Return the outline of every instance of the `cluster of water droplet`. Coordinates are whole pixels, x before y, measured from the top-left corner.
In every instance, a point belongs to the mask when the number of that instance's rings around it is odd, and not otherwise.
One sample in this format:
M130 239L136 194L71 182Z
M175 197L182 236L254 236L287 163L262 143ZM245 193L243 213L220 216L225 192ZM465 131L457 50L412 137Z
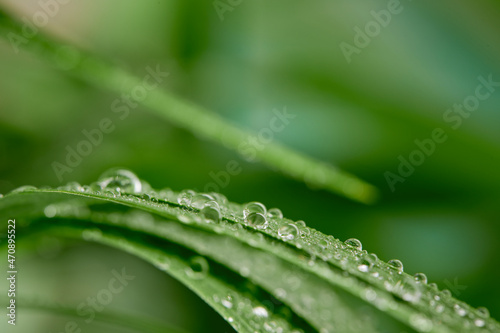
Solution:
M242 205L231 203L222 195L217 193L198 193L192 190L187 190L177 193L168 188L158 191L153 190L149 184L140 180L132 171L121 169L113 169L104 173L96 182L86 186L73 182L57 188L58 191L67 191L100 196L127 203L138 203L152 207L172 216L185 223L200 223L211 226L216 233L230 232L254 246L266 243L266 236L284 241L303 251L302 259L306 265L326 267L331 264L359 278L386 290L404 301L411 303L426 302L438 313L451 311L465 320L463 325L480 328L487 327L488 312L484 308L473 309L463 304L454 303L448 290L438 291L436 284L427 284L427 277L422 273L417 273L412 277L404 273L403 263L396 259L383 263L376 255L363 250L362 243L353 237L343 242L331 236L327 236L307 226L304 221L294 221L283 217L282 212L276 208L267 209L262 203L252 202ZM85 208L62 204L51 204L45 208L44 214L49 218L67 215L79 215L83 217L90 213ZM380 308L386 307L390 300L373 288L367 286L361 293L361 297ZM196 256L186 274L192 278L203 277L209 268L204 258ZM439 324L422 316L411 319L414 326L424 332ZM88 230L82 237L91 240L100 236L96 230ZM13 191L14 193L35 191L34 186L24 186ZM264 310L258 309L252 312L258 317L264 317ZM146 218L136 219L141 224L148 223ZM244 229L256 230L249 235Z
M231 309L236 315L247 318L247 323L257 332L280 333L290 332L293 333L303 333L303 331L297 329L291 330L286 320L282 319L272 319L267 308L261 305L254 305L250 299L238 296L236 293L229 292L223 295L214 294L212 300L226 309ZM238 322L232 317L227 317L226 320L234 327L238 330Z

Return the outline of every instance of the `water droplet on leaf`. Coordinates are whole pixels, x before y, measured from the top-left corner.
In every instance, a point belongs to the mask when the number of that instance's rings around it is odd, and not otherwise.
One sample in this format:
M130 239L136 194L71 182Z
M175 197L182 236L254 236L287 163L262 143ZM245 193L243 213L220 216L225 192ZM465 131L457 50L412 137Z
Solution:
M266 309L265 308L261 306L256 306L258 307L253 308L252 312L254 312L252 313L258 317L265 318L269 317L268 316L268 313Z
M462 307L458 304L456 304L453 306L455 313L457 313L459 316L464 317L467 313L467 311Z
M248 225L254 227L258 229L263 229L267 228L268 223L265 216L262 214L253 212L246 216L246 221Z
M414 276L416 282L419 283L423 284L427 284L427 276L423 273L416 273Z
M98 180L98 184L104 189L112 190L120 192L137 193L141 192L142 188L142 184L139 178L132 172L128 170L122 169L112 169L107 171L100 176Z
M282 219L283 217L283 215L280 209L276 208L272 208L267 212L267 216L271 219Z
M393 260L389 260L388 263L391 267L393 269L394 269L400 274L402 273L404 269L403 264L400 260L396 259L391 259Z
M208 201L204 206L201 211L201 213L203 217L205 222L217 223L220 221L221 215L219 205L214 201Z
M244 217L246 217L250 215L252 213L257 213L261 214L265 216L266 214L266 208L262 203L256 202L251 202L246 204L243 211Z
M292 240L297 237L299 232L297 227L296 225L292 223L288 223L278 229L278 236L285 240Z
M356 249L361 251L362 249L362 244L358 239L354 238L350 238L345 241L345 245L346 244L352 247L356 248Z
M17 188L11 191L11 193L15 193L26 192L36 190L38 189L34 186L29 185L25 185Z
M180 192L178 196L177 201L180 205L186 206L190 206L191 204L192 199L195 194L195 192L191 190L184 190Z
M481 317L486 318L488 318L490 315L489 310L487 308L483 307L479 307L477 308L477 312Z

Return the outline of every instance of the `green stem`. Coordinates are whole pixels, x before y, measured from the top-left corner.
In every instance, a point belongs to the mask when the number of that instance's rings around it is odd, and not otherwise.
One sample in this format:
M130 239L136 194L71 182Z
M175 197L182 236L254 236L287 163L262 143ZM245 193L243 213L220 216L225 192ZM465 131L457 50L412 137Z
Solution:
M96 56L59 42L45 35L40 31L30 38L23 36L23 25L4 11L0 11L0 30L2 34L12 45L14 49L18 47L25 48L38 55L40 59L46 59L58 68L75 77L83 80L92 85L120 94L130 95L131 91L138 87L144 86L143 79L136 76ZM255 159L269 166L298 181L305 182L312 187L316 188L325 189L362 203L372 203L378 198L378 192L376 188L355 176L341 170L333 166L312 158L276 143L272 142L262 147L254 147ZM171 93L161 89L156 88L148 91L146 98L140 100L130 97L133 101L148 107L152 111L179 127L185 128L194 134L202 136L214 142L239 152L241 146L249 143L249 139L253 134L237 127L214 113L180 98Z

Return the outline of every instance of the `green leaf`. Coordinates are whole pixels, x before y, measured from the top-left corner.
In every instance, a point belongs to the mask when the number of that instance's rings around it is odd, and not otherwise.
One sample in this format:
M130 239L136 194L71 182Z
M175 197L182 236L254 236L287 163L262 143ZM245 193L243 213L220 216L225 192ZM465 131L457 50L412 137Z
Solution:
M50 229L62 234L102 243L128 251L160 267L193 290L241 332L252 332L259 329L251 325L259 319L260 329L273 320L287 331L294 329L323 332L396 332L412 330L423 332L469 332L500 329L499 325L482 310L475 309L453 298L448 291L439 291L434 285L428 285L424 275L411 276L405 273L399 261L384 262L361 248L361 243L354 239L343 242L297 222L284 218L277 209L268 210L260 203L251 203L244 206L229 202L220 193L203 194L186 191L177 194L169 190L140 192L149 186L128 172L115 171L89 186L73 184L56 189L21 188L0 200L0 209L5 215L16 217L21 228L19 235L34 231ZM251 305L239 313L235 307L226 307L219 301L229 293ZM266 300L272 299L279 305L274 309L265 308Z
M97 313L94 320L98 323L109 324L122 328L136 329L139 332L162 333L186 333L185 331L169 326L153 318L148 318L138 317L134 314L126 313L112 312L107 310L102 312ZM32 309L36 311L43 311L58 315L65 316L77 319L81 319L76 310L77 306L70 306L63 304L58 304L45 300L33 299L17 298L17 301L22 305L23 309Z
M254 147L255 159L301 182L305 182L312 187L325 189L357 201L365 203L372 203L377 199L378 193L376 188L355 176L330 165L314 159L276 143L272 142L261 147ZM20 43L16 47L24 47L68 74L84 81L93 86L118 93L129 95L132 90L139 86L143 86L143 79L136 76L94 55L56 41L40 32L27 41ZM171 93L156 87L149 91L146 98L137 99L132 95L131 100L141 104L177 126L184 128L195 134L206 138L241 153L242 145L249 145L248 137L254 137L252 133L237 127L212 112L178 97ZM5 38L11 42L17 37L22 36L22 24L17 21L4 11L0 10L0 30ZM151 70L156 71L163 81L168 73L157 66L152 66Z

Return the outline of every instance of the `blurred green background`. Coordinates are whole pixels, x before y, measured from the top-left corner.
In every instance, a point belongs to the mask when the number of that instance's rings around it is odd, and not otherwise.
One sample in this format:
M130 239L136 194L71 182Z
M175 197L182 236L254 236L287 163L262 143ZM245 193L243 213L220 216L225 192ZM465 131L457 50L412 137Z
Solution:
M101 1L73 1L61 6L44 30L63 40L107 58L143 78L147 67L159 66L171 74L160 86L207 108L238 125L256 132L269 125L273 109L286 109L297 117L281 132L275 134L274 140L355 174L378 187L383 192L379 202L371 206L355 203L327 192L311 189L258 163L247 163L236 153L176 127L140 106L122 121L110 108L117 96L71 78L30 53L16 53L5 39L0 40L0 194L25 184L58 186L70 181L90 183L111 166L127 167L157 188L202 190L212 180L209 173L223 171L230 160L237 160L243 169L221 192L234 202L262 201L267 207L280 207L288 218L305 220L308 225L342 240L351 237L359 238L367 251L377 253L382 260L401 259L408 273L425 272L431 281L471 305L488 307L493 317L500 319L500 241L500 130L500 89L492 94L455 130L442 119L446 110L475 92L480 75L500 82L500 3L492 0L401 1L401 11L348 63L341 50L341 42L353 43L355 26L362 28L374 19L370 11L386 9L390 1L240 1L220 15L212 1L105 0ZM112 270L124 267L138 278L111 303L110 308L156 317L192 332L232 332L230 327L186 288L138 259L105 247L46 238L29 243L38 250L36 255L21 248L19 288L25 296L39 296L76 305L106 285ZM434 128L444 128L449 138L392 193L383 174L387 171L397 173L399 154L407 157L416 147L414 140L429 138ZM81 131L95 129L103 117L112 118L117 127L60 183L52 168L53 161L64 162L67 145L74 148L84 137ZM30 317L38 331L61 332L67 319L24 309L21 321ZM39 1L0 0L0 4L18 17L30 17L40 9ZM83 331L112 332L112 328L93 323Z

